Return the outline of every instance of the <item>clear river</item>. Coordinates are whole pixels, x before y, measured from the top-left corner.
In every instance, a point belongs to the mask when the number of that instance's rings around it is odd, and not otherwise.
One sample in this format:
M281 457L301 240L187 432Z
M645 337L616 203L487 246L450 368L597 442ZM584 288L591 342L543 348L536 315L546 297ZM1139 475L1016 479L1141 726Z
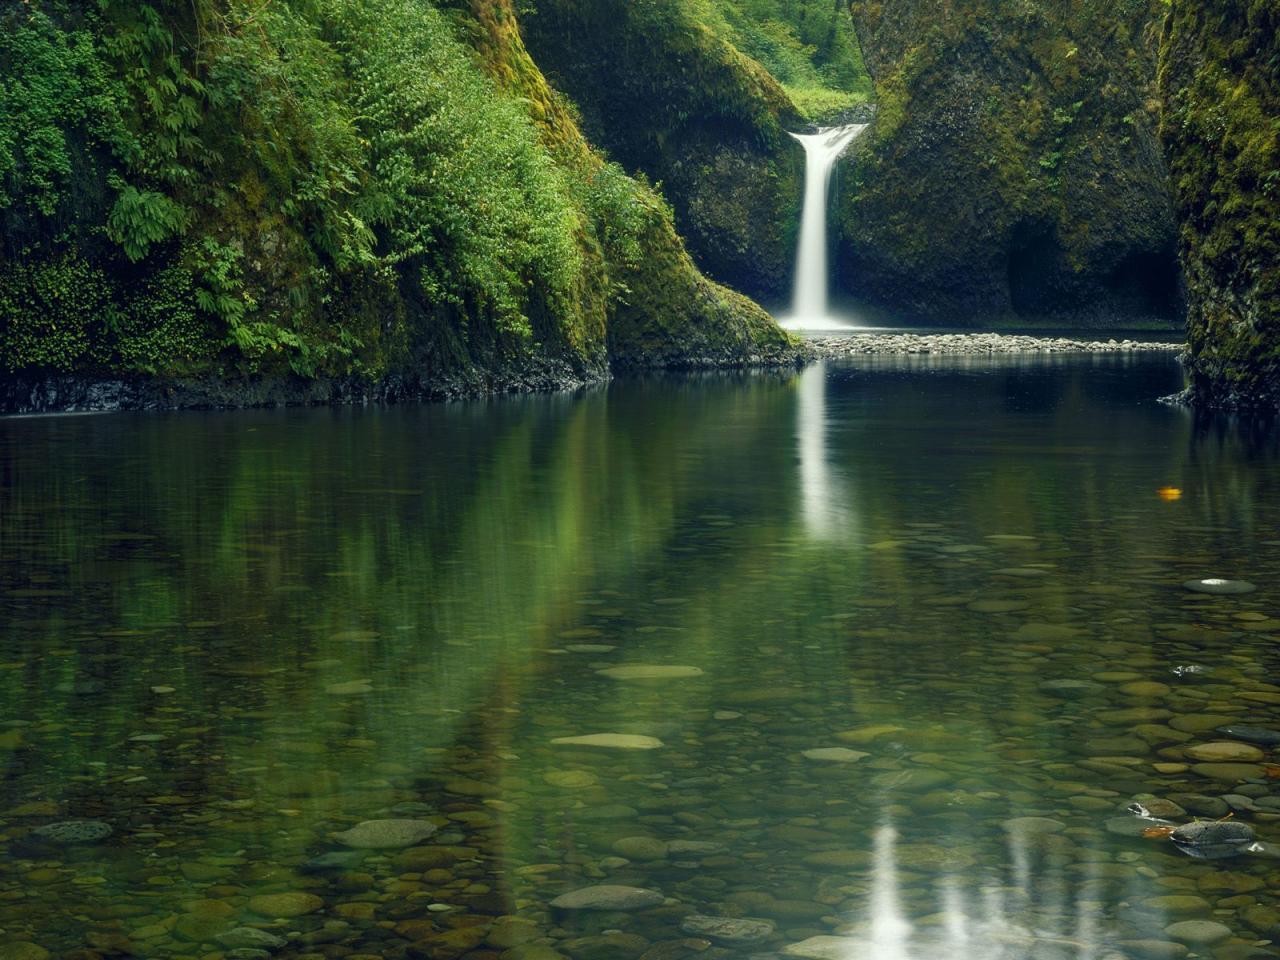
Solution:
M1270 437L1155 402L1181 385L1170 354L981 359L873 358L794 371L645 377L575 394L396 407L0 419L0 959L120 957L586 960L809 957L843 960L1090 960L1278 956L1267 944L1280 930L1280 767L1271 764L1280 724L1280 446ZM1221 860L1188 857L1126 808L1135 803L1173 824L1227 816L1254 829L1259 851ZM1249 581L1257 590L1224 596L1183 587L1204 577Z

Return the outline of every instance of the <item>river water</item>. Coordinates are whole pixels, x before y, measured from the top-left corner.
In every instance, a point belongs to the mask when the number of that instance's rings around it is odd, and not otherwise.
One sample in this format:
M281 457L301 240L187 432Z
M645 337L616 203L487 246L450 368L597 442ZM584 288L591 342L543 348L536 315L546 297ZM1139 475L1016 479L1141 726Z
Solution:
M1176 362L1165 354L986 359L906 358L769 373L643 378L577 394L394 408L49 417L0 422L0 957L371 957L606 960L801 956L864 960L954 960L1274 956L1280 863L1261 852L1226 860L1190 859L1164 839L1144 839L1126 807L1136 799L1176 823L1234 812L1264 842L1280 840L1280 791L1268 748L1217 731L1230 724L1280 730L1280 449L1267 437L1154 402L1180 385ZM1211 577L1250 580L1257 591L1225 596L1188 591L1183 581Z

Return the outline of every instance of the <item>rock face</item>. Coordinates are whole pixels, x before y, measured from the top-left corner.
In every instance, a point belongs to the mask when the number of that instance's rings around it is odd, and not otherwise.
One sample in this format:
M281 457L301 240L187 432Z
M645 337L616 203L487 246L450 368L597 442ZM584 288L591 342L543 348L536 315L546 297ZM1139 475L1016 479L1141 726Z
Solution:
M785 131L798 129L804 123L786 93L764 69L710 29L693 5L678 0L655 4L616 0L538 0L536 11L525 15L524 32L533 57L552 83L580 108L585 134L628 170L659 182L674 210L676 223L700 268L719 281L752 296L780 296L789 291L794 257L794 233L803 183L803 152Z
M1160 133L1167 149L1180 228L1179 249L1187 284L1189 400L1205 407L1280 409L1280 173L1280 144L1273 121L1280 109L1280 11L1276 5L1238 0L1172 0L1161 53L1160 88L1164 109Z
M849 293L894 309L956 323L1052 316L1069 323L1100 325L1137 316L1175 319L1181 312L1174 225L1164 162L1156 135L1155 61L1162 3L1146 0L1124 5L1003 4L992 0L959 0L943 9L922 0L853 0L853 17L881 104L874 123L838 170L838 282Z

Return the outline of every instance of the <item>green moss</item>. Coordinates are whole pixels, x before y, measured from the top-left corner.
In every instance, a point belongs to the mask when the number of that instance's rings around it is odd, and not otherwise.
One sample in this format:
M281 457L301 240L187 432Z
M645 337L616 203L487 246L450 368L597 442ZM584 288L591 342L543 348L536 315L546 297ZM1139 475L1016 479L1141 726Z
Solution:
M533 55L555 86L578 106L587 138L630 172L645 174L671 203L678 227L699 267L720 281L757 296L778 295L789 289L794 251L791 224L802 192L803 155L785 131L804 124L804 117L775 78L733 45L715 4L690 0L527 0L521 7L525 38Z
M853 0L853 15L868 66L875 78L879 107L872 130L850 154L839 202L839 280L847 291L882 305L948 323L981 323L1006 315L1013 322L1051 314L1068 323L1128 323L1134 314L1176 320L1178 293L1166 175L1155 132L1155 50L1163 6L1160 0L1128 0L1122 3L1030 4L969 0L948 4L945 16L924 0Z
M1173 0L1165 30L1160 75L1164 109L1161 132L1169 152L1172 177L1181 224L1180 245L1188 286L1188 368L1194 398L1209 405L1280 407L1280 87L1277 83L1277 65L1280 61L1280 13L1273 4L1247 0L1212 0L1204 4Z
M261 5L228 0L79 3L75 0L36 0L0 12L0 285L0 355L7 367L178 375L429 378L550 358L588 376L605 368L606 324L625 285L618 276L645 260L670 266L674 288L703 284L661 207L661 229L638 223L634 209L657 202L650 188L605 165L580 136L572 110L550 88L523 48L518 22L506 1L443 7L432 0L312 0ZM715 310L684 311L694 345L722 319Z

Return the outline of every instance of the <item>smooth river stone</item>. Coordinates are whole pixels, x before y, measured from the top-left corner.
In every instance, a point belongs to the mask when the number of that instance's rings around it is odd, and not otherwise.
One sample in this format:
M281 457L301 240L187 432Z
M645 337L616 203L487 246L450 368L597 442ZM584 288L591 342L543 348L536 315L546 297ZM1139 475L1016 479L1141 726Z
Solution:
M1232 724L1216 728L1216 732L1221 733L1239 740L1246 741L1270 747L1280 745L1280 731L1255 726Z
M681 924L681 931L689 936L704 937L721 943L736 944L752 943L767 939L773 934L775 928L772 922L761 920L738 918L725 918L694 914L685 917Z
M324 901L316 895L304 892L288 892L282 893L261 895L250 898L248 905L252 912L268 917L293 918L314 912L324 907Z
M842 747L829 747L827 748L816 748L803 751L802 755L806 758L815 761L837 763L849 763L857 761L871 755L865 752L857 751Z
M649 889L620 885L596 885L565 893L551 901L551 906L556 909L567 910L627 911L645 909L661 905L664 900L662 894Z
M702 676L704 671L694 666L667 665L629 664L597 670L598 674L618 680L674 679Z
M1218 578L1207 578L1199 580L1189 580L1182 584L1185 589L1196 592L1217 595L1236 595L1254 592L1257 588L1253 583L1241 580L1230 580Z
M612 733L600 733L594 734L556 738L550 742L555 745L578 746L612 749L649 750L664 747L664 742L654 737L634 734Z
M1169 925L1164 930L1165 934L1175 940L1194 946L1208 946L1229 938L1232 934L1231 929L1222 924L1205 920L1188 920Z
M1263 779L1266 775L1266 768L1260 765L1235 762L1206 762L1193 765L1192 772L1200 776L1225 782L1237 782L1243 780Z
M1250 763L1262 760L1265 755L1263 751L1252 745L1228 741L1215 741L1186 747L1184 753L1191 759L1208 762L1227 762L1238 761Z
M1195 734L1201 734L1216 730L1220 726L1230 723L1234 718L1226 715L1216 714L1184 714L1173 717L1167 724L1172 728L1179 731Z
M389 849L413 846L435 834L438 828L435 824L426 821L405 819L367 820L345 831L334 834L334 838L346 846L359 849Z
M806 958L806 960L849 960L855 958L874 955L874 947L869 943L852 938L822 935L815 936L783 948L782 955L789 957Z

